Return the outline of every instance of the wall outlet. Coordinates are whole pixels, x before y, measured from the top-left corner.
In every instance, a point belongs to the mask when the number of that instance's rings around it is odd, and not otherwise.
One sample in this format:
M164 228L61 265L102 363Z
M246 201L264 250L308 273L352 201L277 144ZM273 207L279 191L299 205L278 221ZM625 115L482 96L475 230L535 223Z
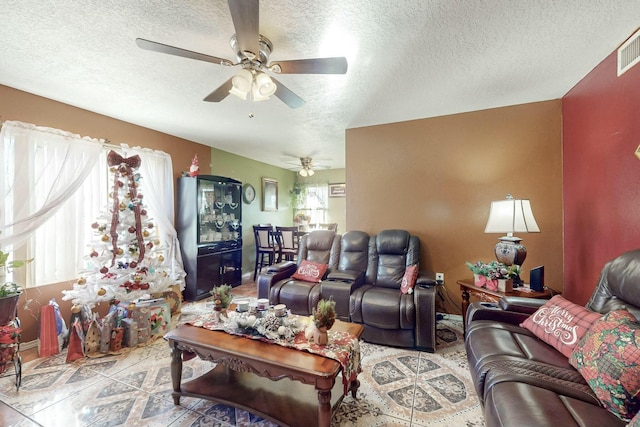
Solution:
M444 282L444 273L435 273L435 277L437 284L443 284Z

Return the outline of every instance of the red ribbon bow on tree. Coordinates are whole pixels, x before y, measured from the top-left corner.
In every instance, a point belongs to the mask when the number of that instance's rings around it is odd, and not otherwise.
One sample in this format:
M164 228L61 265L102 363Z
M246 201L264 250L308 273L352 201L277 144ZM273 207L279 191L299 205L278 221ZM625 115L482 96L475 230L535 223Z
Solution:
M141 158L137 155L126 158L123 157L119 154L112 150L108 154L107 160L109 166L116 166L121 164L125 164L130 167L136 169L141 165Z

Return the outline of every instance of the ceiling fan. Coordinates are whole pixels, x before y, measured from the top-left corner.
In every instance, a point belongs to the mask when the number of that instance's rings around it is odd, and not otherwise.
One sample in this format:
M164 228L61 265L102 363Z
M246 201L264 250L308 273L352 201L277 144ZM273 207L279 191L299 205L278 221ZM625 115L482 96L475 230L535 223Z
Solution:
M315 169L328 169L328 167L324 166L314 163L312 157L299 157L300 163L295 169L303 177L309 177L315 175Z
M254 101L266 100L273 94L293 109L300 107L306 102L274 78L266 74L266 71L277 74L345 74L347 70L347 62L345 57L316 58L281 61L269 63L269 56L273 50L273 43L259 32L259 0L227 0L236 33L230 38L230 44L236 55L237 62L184 49L140 38L136 38L136 44L143 49L228 66L240 66L242 69L203 99L209 102L220 102L231 93L243 99L249 98Z

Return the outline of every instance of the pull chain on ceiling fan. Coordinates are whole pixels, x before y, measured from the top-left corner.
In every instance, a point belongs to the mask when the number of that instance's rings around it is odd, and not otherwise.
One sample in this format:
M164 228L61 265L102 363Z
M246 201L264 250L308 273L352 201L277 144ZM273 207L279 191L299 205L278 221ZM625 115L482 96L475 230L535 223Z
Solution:
M230 44L236 54L237 62L179 48L140 38L136 38L136 44L143 49L226 66L241 66L241 70L203 99L208 102L220 102L230 94L246 100L259 101L269 99L273 94L291 108L298 108L305 104L305 101L266 72L281 74L346 74L348 66L345 57L316 58L281 61L268 63L273 47L271 41L259 33L259 0L227 0L236 33L231 37Z

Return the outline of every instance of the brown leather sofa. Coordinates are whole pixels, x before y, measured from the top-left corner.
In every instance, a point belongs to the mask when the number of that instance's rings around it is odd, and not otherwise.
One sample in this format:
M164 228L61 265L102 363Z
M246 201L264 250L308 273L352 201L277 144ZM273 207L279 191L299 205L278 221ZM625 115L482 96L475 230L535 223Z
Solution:
M420 242L417 236L413 236L404 230L385 230L372 237L361 231L349 231L342 236L336 235L336 240L319 245L316 233L324 231L318 230L302 237L298 260L307 259L304 246L318 245L325 249L324 262L317 257L311 260L330 264L328 270L320 284L298 281L291 278L297 267L294 263L282 263L269 267L266 273L258 277L258 297L268 297L271 304L285 303L294 314L309 315L320 298L333 298L336 302L336 315L342 320L364 324L363 339L369 342L392 346L413 348L431 352L435 351L436 336L435 281L432 274L420 272L413 294L401 294L400 288L406 267L419 263Z
M625 426L626 423L602 407L595 395L580 373L569 364L567 358L553 347L540 340L528 330L518 325L546 301L521 298L505 297L494 308L485 303L472 303L468 309L465 342L470 370L479 399L484 408L486 426L583 426ZM624 307L640 319L640 249L623 254L606 264L602 271L596 288L586 306L590 310L604 314L612 310Z
M406 267L419 264L420 243L417 236L411 235L406 230L385 230L370 238L368 262L365 279L365 284L357 288L350 296L350 317L352 322L364 324L364 332L362 337L365 341L390 346L414 348L434 353L436 340L435 336L436 322L435 295L435 281L432 276L425 273L419 275L413 293L402 294L400 288Z
M280 304L285 304L293 313L301 315L310 315L320 299L320 284L295 279L291 277L297 271L297 266L295 262L290 261L269 266L266 274L261 274L258 278L257 284L258 290L258 298L268 298L271 305ZM330 230L315 230L301 237L299 245L298 258L298 263L306 260L329 265L324 278L331 272L337 269L340 252L340 235Z

